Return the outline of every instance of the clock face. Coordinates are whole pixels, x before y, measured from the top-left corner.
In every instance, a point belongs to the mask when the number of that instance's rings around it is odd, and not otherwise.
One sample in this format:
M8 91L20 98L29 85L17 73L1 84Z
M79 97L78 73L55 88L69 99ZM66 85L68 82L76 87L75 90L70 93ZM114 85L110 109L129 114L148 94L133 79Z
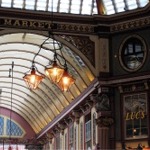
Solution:
M144 41L136 37L131 37L129 38L123 43L121 48L120 51L121 51L120 54L120 59L121 63L125 70L130 71L135 71L139 69L143 64L145 60L146 52L146 47Z

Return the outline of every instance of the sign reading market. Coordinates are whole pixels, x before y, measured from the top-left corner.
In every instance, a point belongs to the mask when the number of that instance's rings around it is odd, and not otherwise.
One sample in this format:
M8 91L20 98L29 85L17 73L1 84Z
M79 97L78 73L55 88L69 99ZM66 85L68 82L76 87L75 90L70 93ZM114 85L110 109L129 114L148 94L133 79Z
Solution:
M33 29L37 29L37 28L45 30L51 29L51 22L41 21L32 20L16 19L4 18L0 18L0 26L9 27L20 28ZM58 25L56 23L55 26L57 28L56 26Z

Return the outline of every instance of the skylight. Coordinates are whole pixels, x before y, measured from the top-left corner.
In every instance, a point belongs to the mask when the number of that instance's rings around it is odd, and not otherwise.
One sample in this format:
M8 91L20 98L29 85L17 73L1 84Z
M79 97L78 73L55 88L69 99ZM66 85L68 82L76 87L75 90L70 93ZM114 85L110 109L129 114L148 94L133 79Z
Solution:
M86 15L90 15L97 14L97 11L96 0L1 0L0 3L0 5L1 7L16 8L29 10L42 11L50 11L64 13L81 14ZM52 6L53 3L53 8Z
M140 8L146 6L149 2L149 0L103 0L104 10L105 10L104 14L107 15L109 15L117 13L126 11L135 9Z
M61 13L79 14L84 15L92 15L97 14L99 13L97 12L102 12L102 15L109 15L118 13L135 9L140 8L146 6L149 2L149 0L1 0L0 3L0 7L12 8L19 9L33 10L37 11L41 11L52 12L50 11ZM101 6L97 6L98 3ZM104 10L100 10L98 11L98 9L102 9ZM52 6L53 3L53 8Z

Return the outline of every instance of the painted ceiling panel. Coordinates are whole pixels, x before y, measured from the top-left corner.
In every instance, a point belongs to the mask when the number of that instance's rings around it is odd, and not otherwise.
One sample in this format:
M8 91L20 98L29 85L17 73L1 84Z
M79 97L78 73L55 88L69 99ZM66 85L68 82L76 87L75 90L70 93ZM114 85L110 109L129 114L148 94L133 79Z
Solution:
M13 33L0 36L0 88L2 91L0 95L0 107L11 109L11 92L12 92L12 110L19 114L21 116L29 123L36 133L38 133L51 121L59 114L76 98L87 88L94 79L94 75L92 74L90 70L78 55L73 52L72 50L65 46L62 49L63 55L66 60L68 67L69 73L73 75L76 80L74 85L70 88L68 92L63 92L54 84L46 77L45 78L36 90L30 90L27 86L23 79L24 74L29 70L32 64L33 59L35 56L35 65L42 74L46 74L44 72L45 67L53 60L54 50L51 37L42 48L37 56L35 55L38 53L41 44L47 37L39 35L29 33ZM13 77L13 89L11 91L12 79L9 75L9 70L11 67L12 62L14 62ZM61 62L59 63L64 63L60 51L58 51L58 57Z

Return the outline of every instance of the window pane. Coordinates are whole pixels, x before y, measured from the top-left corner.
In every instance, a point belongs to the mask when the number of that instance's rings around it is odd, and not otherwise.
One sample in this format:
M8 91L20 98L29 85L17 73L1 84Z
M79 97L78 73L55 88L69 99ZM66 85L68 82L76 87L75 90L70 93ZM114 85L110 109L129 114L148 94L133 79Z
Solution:
M82 12L80 13L85 14L91 14L92 0L83 0L83 6L85 7L82 8Z
M71 13L79 14L80 12L80 11L81 7L80 9L81 1L79 0L72 0L71 11Z
M38 0L37 2L37 6L36 10L46 10L46 6L47 2L46 4L47 0Z
M49 11L57 12L58 5L58 1L60 0L49 0L48 8L48 12ZM53 5L52 7L52 3L53 1ZM52 11L52 9L53 9L53 10Z
M129 1L131 0L127 1L127 3L129 10L134 9L138 7L136 1L135 0Z
M140 7L143 7L147 5L149 1L150 0L140 0L139 3L140 3Z
M59 12L65 12L65 13L69 12L69 0L63 1L64 0L60 0L60 5Z
M34 10L35 5L35 1L27 0L25 2L25 8L28 9Z
M4 7L11 7L11 0L2 0L2 2L1 6Z
M141 94L136 94L128 96L124 96L124 109L125 127L125 138L136 138L147 137L148 133L147 120L147 95L144 93L139 93Z
M16 8L23 8L23 1L19 0L14 0L14 2L13 7Z
M124 4L123 0L116 0L115 3L117 11L118 12L122 12L126 10L123 8L125 8L125 4Z

